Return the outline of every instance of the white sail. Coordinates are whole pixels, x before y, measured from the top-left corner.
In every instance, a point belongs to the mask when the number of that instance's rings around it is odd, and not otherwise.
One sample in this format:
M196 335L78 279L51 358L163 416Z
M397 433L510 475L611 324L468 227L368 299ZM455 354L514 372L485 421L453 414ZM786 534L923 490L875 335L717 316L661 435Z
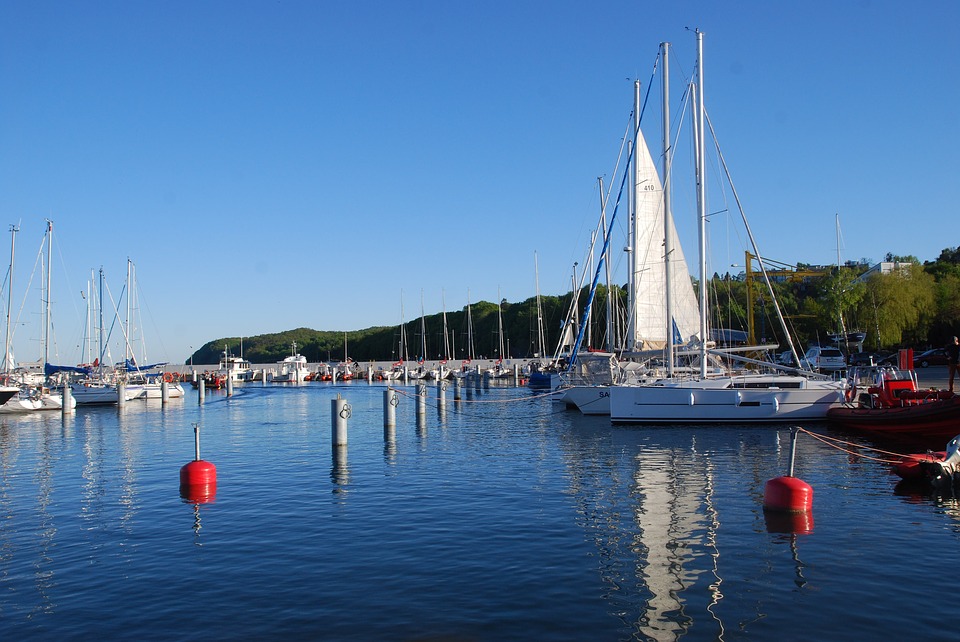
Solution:
M636 187L633 246L634 258L634 289L631 300L631 346L637 350L662 349L668 341L665 302L667 288L671 289L673 300L674 343L685 343L699 334L699 311L688 268L675 228L671 223L669 231L673 251L670 258L672 283L667 284L664 251L664 226L663 187L642 132L638 130L634 151L636 159Z

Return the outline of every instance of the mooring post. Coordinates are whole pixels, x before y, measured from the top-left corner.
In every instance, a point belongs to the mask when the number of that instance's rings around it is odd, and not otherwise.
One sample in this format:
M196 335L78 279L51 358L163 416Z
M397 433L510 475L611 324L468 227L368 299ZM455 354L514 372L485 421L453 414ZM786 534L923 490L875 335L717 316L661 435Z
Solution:
M331 408L332 414L332 447L347 446L347 421L350 417L352 413L350 405L338 393L337 398L332 400Z

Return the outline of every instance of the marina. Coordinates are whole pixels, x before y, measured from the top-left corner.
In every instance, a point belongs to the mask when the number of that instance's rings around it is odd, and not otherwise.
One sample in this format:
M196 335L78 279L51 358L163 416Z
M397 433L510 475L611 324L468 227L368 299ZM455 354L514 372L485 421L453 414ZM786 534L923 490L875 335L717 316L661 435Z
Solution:
M20 639L145 637L165 639L235 638L404 639L779 639L948 638L936 618L924 618L903 605L922 604L929 614L949 609L954 580L941 570L957 560L960 508L955 499L910 493L871 454L869 441L852 436L848 453L806 436L798 441L797 474L813 487L816 499L798 534L762 508L763 482L786 472L790 429L784 425L611 426L609 419L559 409L541 394L514 385L464 386L459 402L449 393L442 407L430 385L421 414L414 386L397 386L396 427L384 428L384 384L355 381L343 385L239 383L232 397L212 390L202 406L193 391L164 405L158 400L78 409L77 414L41 413L0 419L0 550L3 556L0 633ZM203 458L217 465L217 488L213 501L193 504L179 497L177 479L179 467L193 458L193 426L202 426ZM346 446L332 447L331 403L339 396L349 404ZM830 432L825 425L810 425L813 434Z

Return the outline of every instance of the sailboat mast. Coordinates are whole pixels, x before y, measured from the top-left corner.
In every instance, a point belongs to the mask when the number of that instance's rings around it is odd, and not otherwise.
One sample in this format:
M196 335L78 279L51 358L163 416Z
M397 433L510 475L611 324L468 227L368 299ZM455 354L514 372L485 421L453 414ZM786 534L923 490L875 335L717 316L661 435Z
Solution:
M9 374L12 368L11 348L10 344L11 340L11 319L12 297L12 290L14 270L15 246L15 239L16 235L19 230L19 226L10 224L11 238L11 244L10 261L8 285L8 298L6 320L6 333L5 346L4 369L5 374Z
M473 333L472 314L471 310L470 291L468 287L468 294L467 317L468 327L467 331L468 339L468 360L473 361L475 357L475 350Z
M626 348L631 351L639 349L637 342L638 321L637 316L637 273L638 213L640 171L638 143L640 127L641 89L640 81L636 80L634 84L634 108L633 139L631 153L633 161L633 179L631 183L630 196L631 204L627 247L629 252L628 265L629 274L628 283L629 292L628 317Z
M126 305L126 313L125 324L126 328L125 347L124 356L125 354L125 367L129 366L130 353L131 349L130 342L130 337L131 303L130 299L131 295L131 261L128 257L127 266L127 271L126 286L127 290Z
M539 358L543 358L544 354L545 344L546 344L543 325L543 317L539 285L538 255L535 250L535 282L536 294L537 316L537 354Z
M606 250L602 258L605 262L606 284L607 293L606 302L606 346L608 351L613 352L617 344L614 334L613 299L611 266L610 255L610 247L606 240L609 234L607 227L606 216L606 200L604 197L604 187L602 177L598 177L598 181L601 210L601 227L605 243Z
M502 321L501 304L502 298L500 289L498 286L498 328L499 350L499 360L502 361L505 353L504 348L503 325Z
M46 295L44 309L44 364L49 363L50 323L51 291L51 284L52 264L51 260L52 256L52 235L53 223L48 218L47 223L47 261L46 288Z
M98 313L99 315L98 340L98 358L99 370L102 370L103 366L104 352L104 338L103 315L103 297L104 283L103 285L104 273L102 266L99 271Z
M699 299L701 340L700 345L700 377L706 377L707 369L706 355L707 329L707 277L706 256L705 153L705 148L703 74L703 33L697 29L697 94L696 98L697 112L695 121L696 127L697 202L698 218L700 295Z
M663 180L664 236L664 271L666 287L665 293L666 351L667 372L669 377L674 377L674 359L673 302L672 292L673 274L672 260L673 256L673 241L671 231L673 227L670 195L671 191L671 144L669 94L669 43L663 41L661 45L663 66L662 73L662 118Z
M421 341L422 345L421 358L422 363L427 361L427 348L425 324L424 301L424 293L422 288L421 293Z
M445 361L451 359L451 350L448 332L447 321L445 306L445 291L442 289L442 318L443 326L444 348L444 352L442 357Z

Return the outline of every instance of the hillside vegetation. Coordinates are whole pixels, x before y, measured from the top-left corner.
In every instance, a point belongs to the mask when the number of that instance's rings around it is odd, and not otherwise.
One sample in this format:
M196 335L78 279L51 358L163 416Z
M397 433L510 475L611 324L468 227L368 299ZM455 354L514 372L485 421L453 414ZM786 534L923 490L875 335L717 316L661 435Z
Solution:
M952 335L960 335L960 249L947 247L936 260L922 265L915 257L888 254L885 259L903 266L890 273L861 277L870 263L865 261L823 271L820 276L781 280L773 284L783 315L801 345L827 340L827 334L839 331L841 314L845 329L867 331L866 348L871 350L944 345ZM400 325L347 331L323 331L304 328L242 338L242 355L253 363L272 363L290 354L294 341L298 351L311 362L343 360L346 356L358 362L400 360ZM464 360L468 355L467 308L445 313L451 354L444 355L443 314L425 316L423 333L419 317L404 323L408 358ZM536 297L518 303L500 302L506 357L533 357L538 350ZM713 275L710 290L713 327L747 330L747 284L743 274L735 275ZM472 305L474 357L500 358L497 305L483 300ZM786 344L765 284L754 281L754 336L759 340ZM547 354L555 351L572 294L540 297ZM225 337L210 341L192 355L193 364L216 364L225 349L238 356L241 352L241 337ZM599 286L592 307L592 337L583 346L603 347L605 339L607 288ZM619 302L620 317L626 300L624 287L613 287L614 300ZM577 316L580 320L587 298L585 290L580 295Z

